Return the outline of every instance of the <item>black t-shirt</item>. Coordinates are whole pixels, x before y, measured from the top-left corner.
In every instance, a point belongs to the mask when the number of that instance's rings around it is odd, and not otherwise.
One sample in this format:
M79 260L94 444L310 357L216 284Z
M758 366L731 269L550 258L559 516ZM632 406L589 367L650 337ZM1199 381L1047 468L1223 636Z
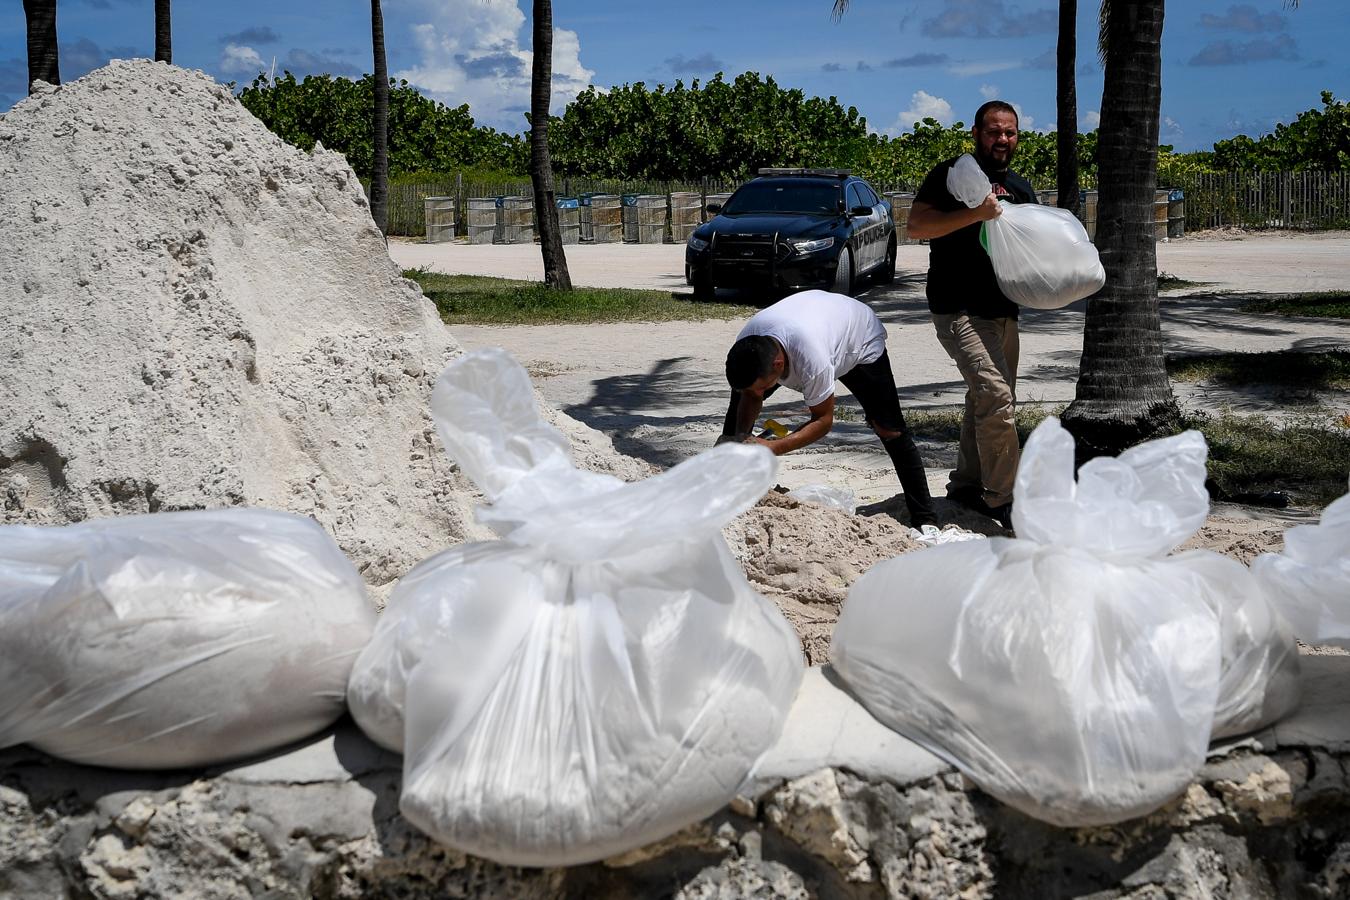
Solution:
M975 223L944 236L930 240L930 262L927 280L927 296L931 312L942 314L962 313L987 318L1017 317L1018 307L999 290L988 253L980 243L981 223ZM966 207L947 190L947 174L957 158L938 164L928 175L915 196L915 201L927 203L941 212L951 212ZM1037 203L1036 196L1031 183L1010 171L989 174L992 192L1014 203Z

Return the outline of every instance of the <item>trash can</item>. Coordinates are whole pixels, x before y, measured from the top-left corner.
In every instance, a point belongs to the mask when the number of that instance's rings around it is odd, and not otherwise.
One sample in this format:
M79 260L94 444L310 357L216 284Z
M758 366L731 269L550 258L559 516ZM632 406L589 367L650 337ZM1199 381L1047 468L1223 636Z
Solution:
M466 228L469 244L489 244L499 242L498 231L498 211L497 198L489 197L487 198L467 198L466 203Z
M583 193L578 197L579 209L579 240L583 242L590 242L594 241L593 223L591 201L593 194Z
M667 195L645 194L623 195L623 240L628 243L656 244L664 242L667 231Z
M597 243L610 243L623 241L622 199L619 195L597 194L591 197L592 240Z
M500 235L500 242L504 244L529 243L533 241L535 236L534 219L534 198L525 196L509 196L497 198L498 209L501 226Z
M1098 194L1097 190L1081 190L1080 195L1080 201L1079 214L1089 238L1095 242L1095 234L1097 218Z
M669 196L670 214L670 238L673 243L685 243L690 235L703 222L702 213L703 205L701 192L695 191L671 192Z
M1168 198L1168 224L1167 233L1169 238L1183 238L1185 233L1185 203L1184 192L1178 188L1170 192Z
M447 242L454 239L456 222L456 201L454 197L425 197L424 201L425 243Z
M560 197L555 200L561 240L562 244L577 244L580 239L580 203L578 198Z
M910 239L907 234L907 227L909 214L914 198L914 194L907 192L886 192L885 197L892 203L892 214L898 244L916 244L920 241Z
M703 213L703 221L708 221L719 213L707 212L707 205L718 205L719 207L725 205L731 196L731 192L707 193L706 201Z

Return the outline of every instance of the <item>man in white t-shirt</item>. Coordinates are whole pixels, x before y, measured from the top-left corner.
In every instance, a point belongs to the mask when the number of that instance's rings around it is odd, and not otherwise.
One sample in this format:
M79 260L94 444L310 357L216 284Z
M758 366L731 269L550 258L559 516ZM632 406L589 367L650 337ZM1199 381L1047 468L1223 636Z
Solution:
M913 527L936 523L923 463L904 421L886 347L886 329L868 306L850 297L817 289L791 294L749 319L727 356L726 373L732 392L720 442L731 439L763 444L778 456L816 441L832 429L835 403L834 384L839 380L854 394L892 461L901 484ZM793 432L775 440L764 440L751 434L765 400L780 384L803 394L811 418Z

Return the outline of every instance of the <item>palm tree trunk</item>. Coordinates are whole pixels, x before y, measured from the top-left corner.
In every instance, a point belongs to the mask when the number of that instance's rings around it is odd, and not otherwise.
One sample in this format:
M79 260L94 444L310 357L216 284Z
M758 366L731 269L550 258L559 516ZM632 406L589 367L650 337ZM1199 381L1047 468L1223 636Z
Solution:
M1057 57L1057 206L1077 214L1079 205L1079 172L1077 150L1076 45L1077 0L1060 0Z
M547 285L564 290L572 289L560 232L548 142L549 112L551 93L551 58L553 27L552 23L551 0L533 0L533 60L531 89L530 174L533 187L535 212L544 267L544 280Z
M172 63L171 40L171 0L155 0L155 60L167 63Z
M56 18L56 0L23 0L27 26L28 82L31 94L33 82L38 80L53 84L60 84Z
M372 0L372 37L374 61L373 86L374 108L373 133L373 158L370 199L372 217L382 234L387 234L388 204L388 148L387 144L389 101L389 81L387 73L386 53L380 0Z
M1081 457L1116 453L1136 442L1179 429L1180 415L1165 368L1157 292L1156 255L1152 222L1160 112L1160 48L1165 0L1110 0L1103 4L1102 45L1105 67L1098 150L1099 196L1096 242L1107 277L1104 289L1089 300L1085 320L1084 345L1076 396L1062 420L1077 439Z

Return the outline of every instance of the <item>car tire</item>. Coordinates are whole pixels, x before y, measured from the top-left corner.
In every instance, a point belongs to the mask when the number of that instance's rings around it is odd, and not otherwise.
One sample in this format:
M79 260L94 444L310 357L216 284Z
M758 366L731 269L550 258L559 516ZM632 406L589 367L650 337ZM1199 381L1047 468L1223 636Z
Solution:
M705 273L700 275L695 275L692 280L693 298L696 301L707 301L715 298L715 288L709 274Z
M833 280L831 286L831 292L852 296L853 291L853 277L852 254L849 248L845 247L840 253L837 261Z
M888 244L886 255L876 275L876 284L890 284L894 282L896 274L897 250L897 241L893 235Z

